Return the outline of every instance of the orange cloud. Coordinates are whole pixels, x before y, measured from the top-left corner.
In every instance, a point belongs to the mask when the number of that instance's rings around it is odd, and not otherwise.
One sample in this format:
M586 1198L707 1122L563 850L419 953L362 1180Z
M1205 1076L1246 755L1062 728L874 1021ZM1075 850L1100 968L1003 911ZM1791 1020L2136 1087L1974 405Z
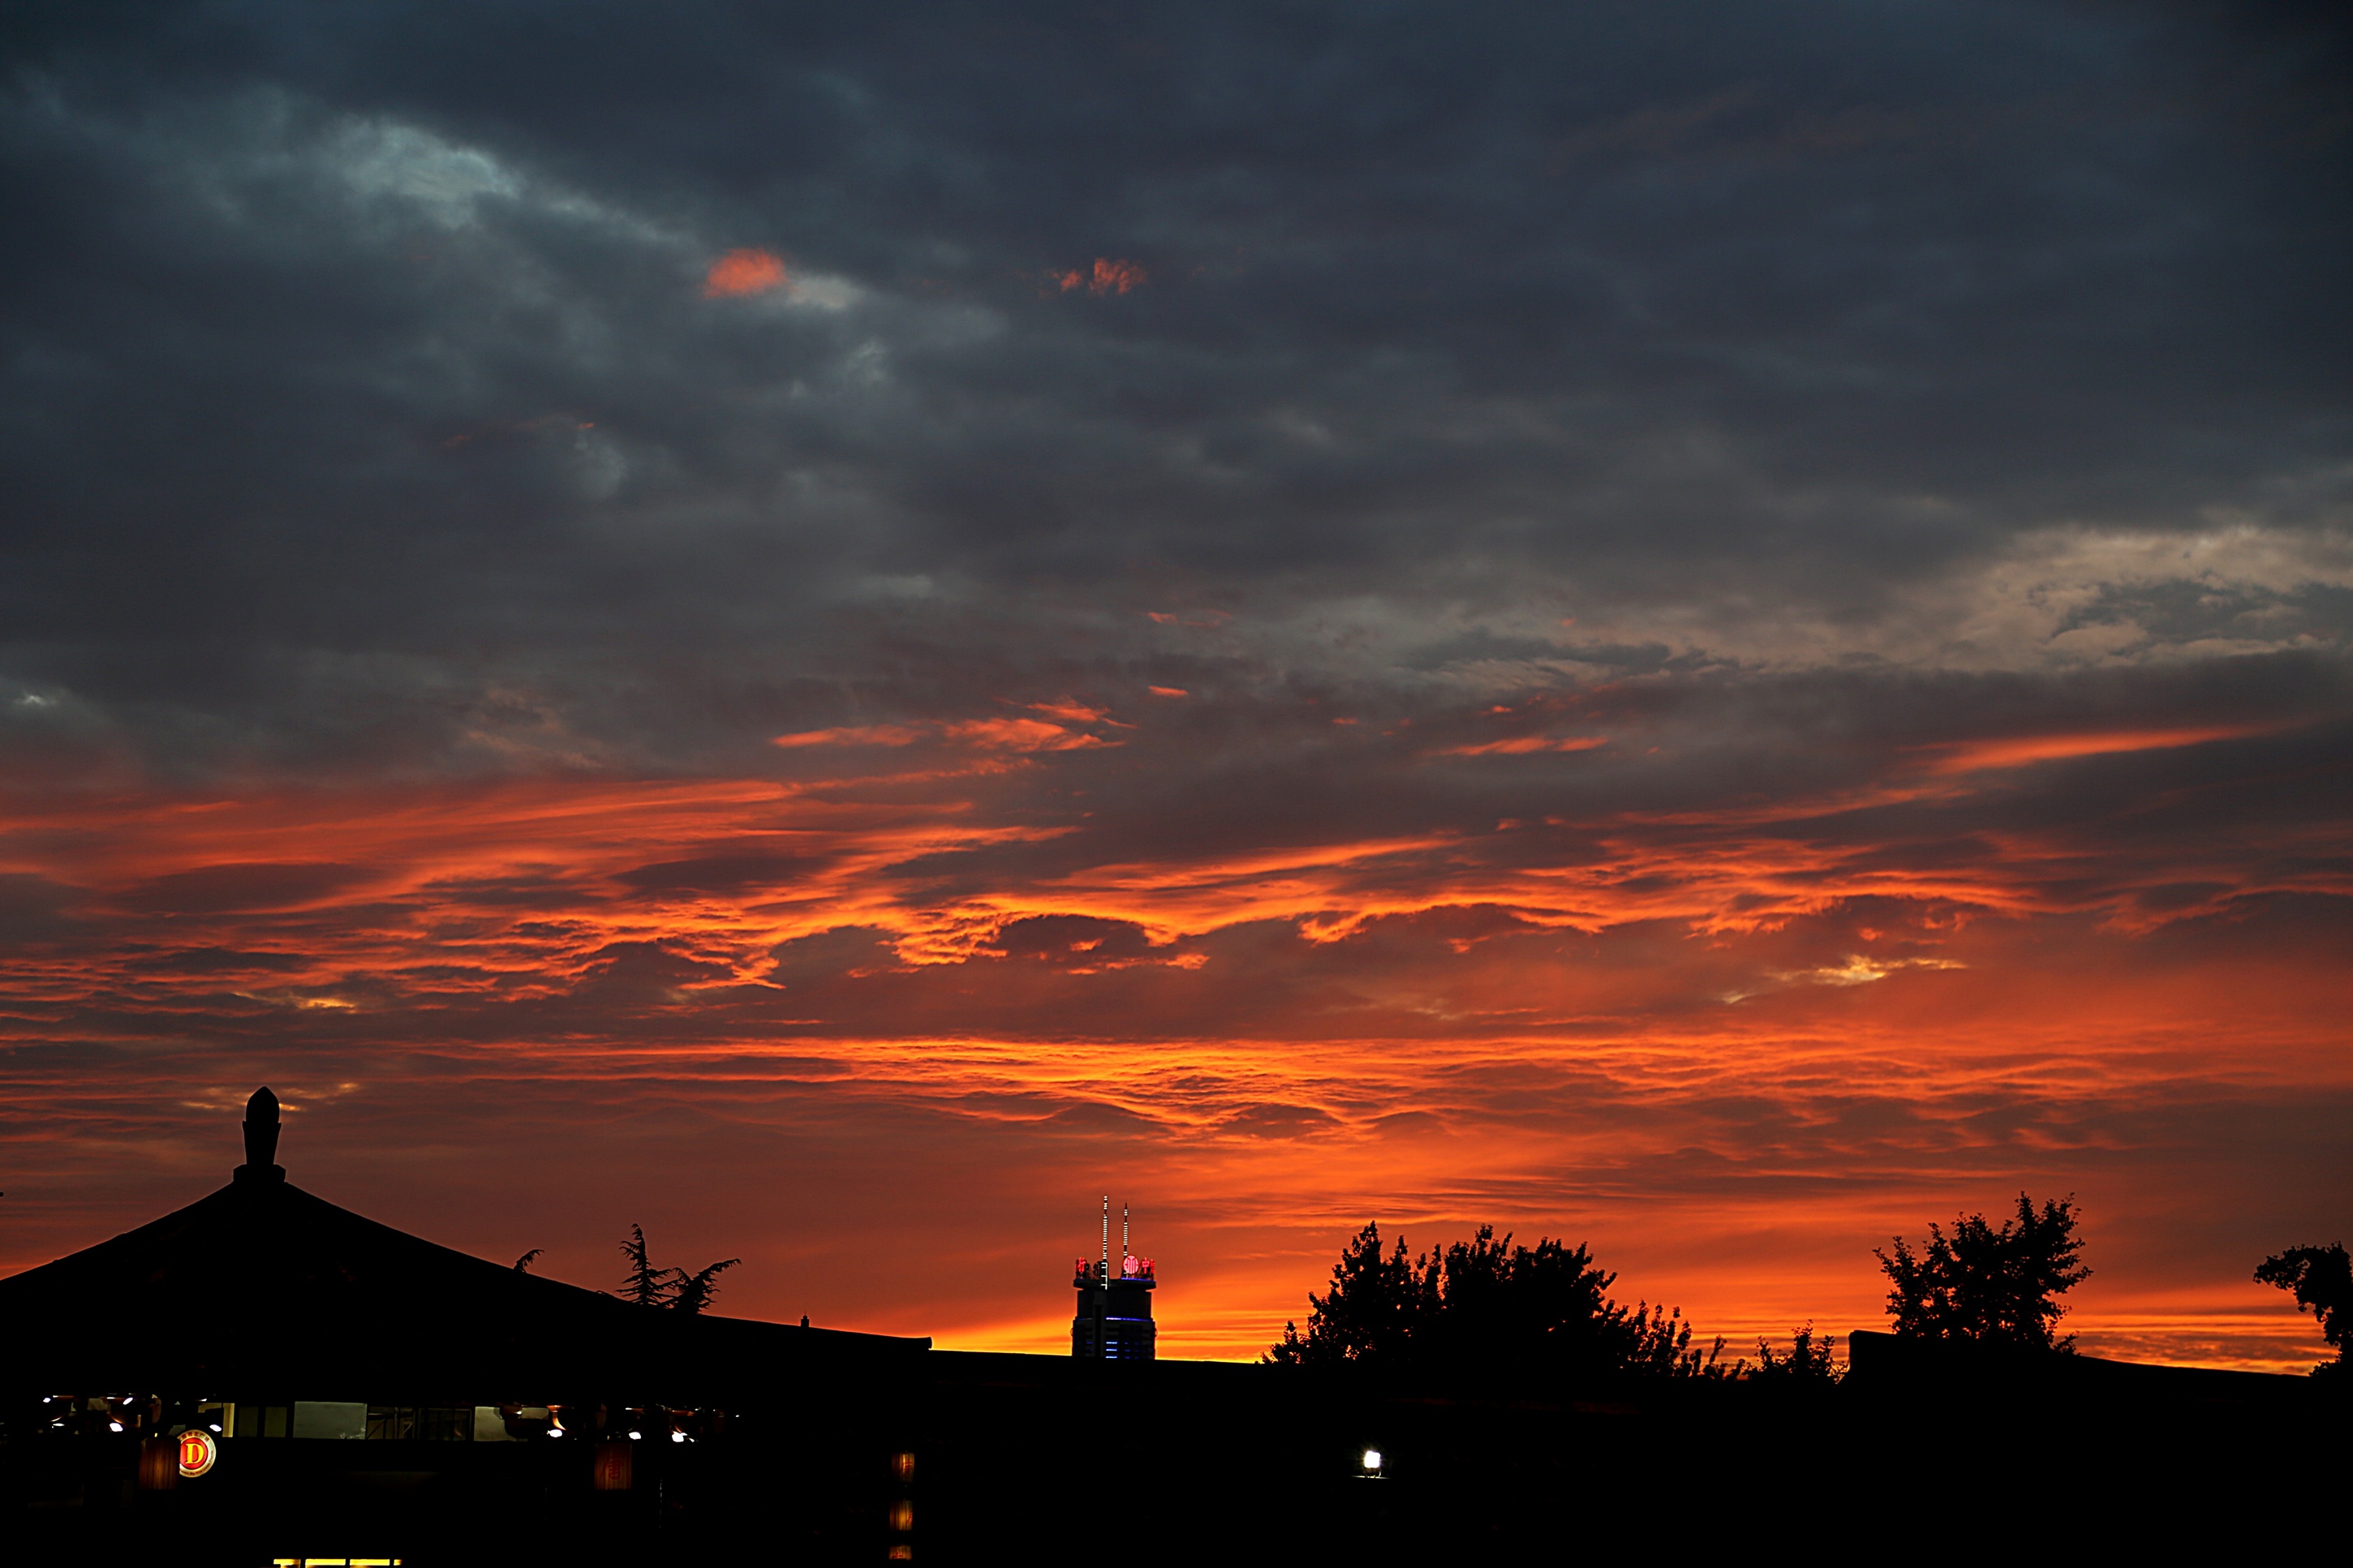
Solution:
M774 736L770 743L780 748L793 749L819 746L876 746L897 747L911 744L921 737L922 730L908 726L881 725L878 726L839 727Z
M1096 296L1124 294L1146 282L1149 275L1141 265L1130 260L1097 258L1089 269L1076 269L1050 275L1060 291L1066 293L1081 289Z
M962 721L944 726L943 732L950 738L976 745L1025 751L1063 751L1116 744L1095 736L1071 731L1060 725L1031 719L1004 718Z
M791 287L783 260L768 250L746 247L730 250L713 262L707 271L703 291L704 298L726 298L746 296Z
M1544 752L1567 752L1599 748L1609 743L1607 737L1596 736L1547 737L1544 736L1524 736L1489 742L1440 749L1429 754L1435 755L1468 756L1489 755L1516 755Z
M938 723L840 727L773 736L770 744L787 750L818 747L905 747L928 738L979 748L1026 751L1064 751L1118 744L1103 738L1036 719L1006 717ZM1105 713L1072 703L1029 705L1035 710L1050 712L1072 723L1104 722Z
M1793 982L1851 987L1878 982L1906 969L1951 969L1967 967L1958 960L1931 957L1880 958L1862 953L1850 953L1840 963L1803 971L1780 973L1779 978Z
M1108 710L1087 707L1067 697L1057 701L1026 704L1030 710L1068 722L1081 724L1103 722L1107 719Z
M2268 726L2228 725L2188 728L2013 737L1951 742L1916 748L1929 772L1944 774L2019 767L2047 762L2107 754L2176 748L2264 733Z

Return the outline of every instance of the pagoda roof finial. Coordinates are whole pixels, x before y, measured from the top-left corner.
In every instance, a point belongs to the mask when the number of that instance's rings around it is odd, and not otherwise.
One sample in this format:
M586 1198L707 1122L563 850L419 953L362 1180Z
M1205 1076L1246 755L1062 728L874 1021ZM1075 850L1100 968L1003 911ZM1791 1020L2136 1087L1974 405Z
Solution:
M239 1181L284 1181L285 1170L274 1163L280 1129L280 1102L267 1086L259 1087L248 1100L243 1129L246 1163L235 1169L234 1177Z

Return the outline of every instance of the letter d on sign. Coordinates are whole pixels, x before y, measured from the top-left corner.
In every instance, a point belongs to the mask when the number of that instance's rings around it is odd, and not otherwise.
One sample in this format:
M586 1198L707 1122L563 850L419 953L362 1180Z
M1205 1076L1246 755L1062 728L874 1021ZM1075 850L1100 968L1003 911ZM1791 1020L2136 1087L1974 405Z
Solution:
M214 1468L218 1457L218 1444L210 1433L192 1428L180 1434L176 1441L176 1469L180 1479L190 1479L203 1477Z

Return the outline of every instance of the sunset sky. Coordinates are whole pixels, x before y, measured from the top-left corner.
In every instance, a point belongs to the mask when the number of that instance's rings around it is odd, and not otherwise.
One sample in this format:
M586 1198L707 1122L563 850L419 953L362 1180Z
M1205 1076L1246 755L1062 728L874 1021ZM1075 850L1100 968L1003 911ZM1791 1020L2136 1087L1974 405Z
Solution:
M2325 1347L2253 1264L2282 1247L2353 1240L2353 27L2321 4L981 5L80 3L11 6L0 99L0 1273L47 1260L196 1198L227 1178L251 1089L282 1096L292 1181L430 1239L606 1289L633 1221L663 1263L738 1257L717 1309L989 1348L1067 1349L1070 1273L1108 1192L1159 1267L1163 1354L1249 1357L1276 1337L1366 1220L1421 1247L1496 1227L1590 1243L1622 1299L1679 1305L1706 1337L1884 1326L1873 1247L1960 1213L2074 1194L2094 1271L2064 1324L2094 1353L2299 1370Z

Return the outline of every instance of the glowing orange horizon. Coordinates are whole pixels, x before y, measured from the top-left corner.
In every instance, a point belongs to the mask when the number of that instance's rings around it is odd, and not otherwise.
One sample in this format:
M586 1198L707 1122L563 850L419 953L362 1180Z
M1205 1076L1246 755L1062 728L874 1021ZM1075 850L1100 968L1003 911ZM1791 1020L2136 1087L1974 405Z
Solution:
M1673 1300L1709 1334L1851 1329L1878 1321L1872 1245L2030 1187L2079 1193L2099 1248L2074 1321L2086 1343L2223 1364L2288 1365L2307 1335L2251 1281L2177 1278L2126 1262L2133 1216L2165 1193L2164 1128L2234 1099L2264 1103L2353 1090L2341 1027L2353 991L2325 943L2230 935L2262 900L2353 893L2317 828L2254 823L2147 857L2025 819L1971 826L1969 854L1915 846L1902 813L1968 807L1984 758L2068 759L2126 749L2123 734L1950 747L1923 785L1899 754L1882 778L1704 808L1597 811L1373 831L1344 819L1277 843L1099 835L1092 794L1043 812L1040 784L1149 743L1144 713L1062 696L977 716L813 730L778 737L779 777L643 779L565 775L341 789L21 791L0 804L0 871L53 891L58 935L20 949L4 988L16 1099L47 1127L19 1156L108 1183L75 1141L177 1116L194 1130L222 1121L266 1069L290 1113L469 1125L509 1160L570 1168L565 1126L607 1127L659 1104L744 1162L741 1191L797 1189L800 1144L906 1151L875 1176L908 1212L995 1194L970 1247L911 1231L907 1250L960 1258L955 1303L923 1294L925 1276L839 1267L850 1221L784 1214L711 1244L749 1258L726 1308L931 1333L948 1343L1053 1348L1064 1247L1047 1208L1093 1190L1106 1162L1148 1190L1172 1353L1249 1355L1303 1314L1341 1240L1367 1218L1433 1245L1484 1224L1590 1240L1629 1299ZM5 1262L21 1267L91 1238L66 1190L31 1193ZM665 1204L672 1230L726 1224L742 1200L647 1179L604 1205ZM1397 739L1398 765L1493 769L1560 753L1479 742L1430 751ZM587 1283L604 1264L553 1209L522 1240ZM337 1142L311 1154L327 1180L399 1205L404 1190ZM433 1213L486 1255L517 1238L471 1199ZM120 1050L111 1078L40 1064L77 1039ZM180 1187L162 1174L120 1201L123 1224ZM2209 731L2133 731L2133 748L2196 744Z

